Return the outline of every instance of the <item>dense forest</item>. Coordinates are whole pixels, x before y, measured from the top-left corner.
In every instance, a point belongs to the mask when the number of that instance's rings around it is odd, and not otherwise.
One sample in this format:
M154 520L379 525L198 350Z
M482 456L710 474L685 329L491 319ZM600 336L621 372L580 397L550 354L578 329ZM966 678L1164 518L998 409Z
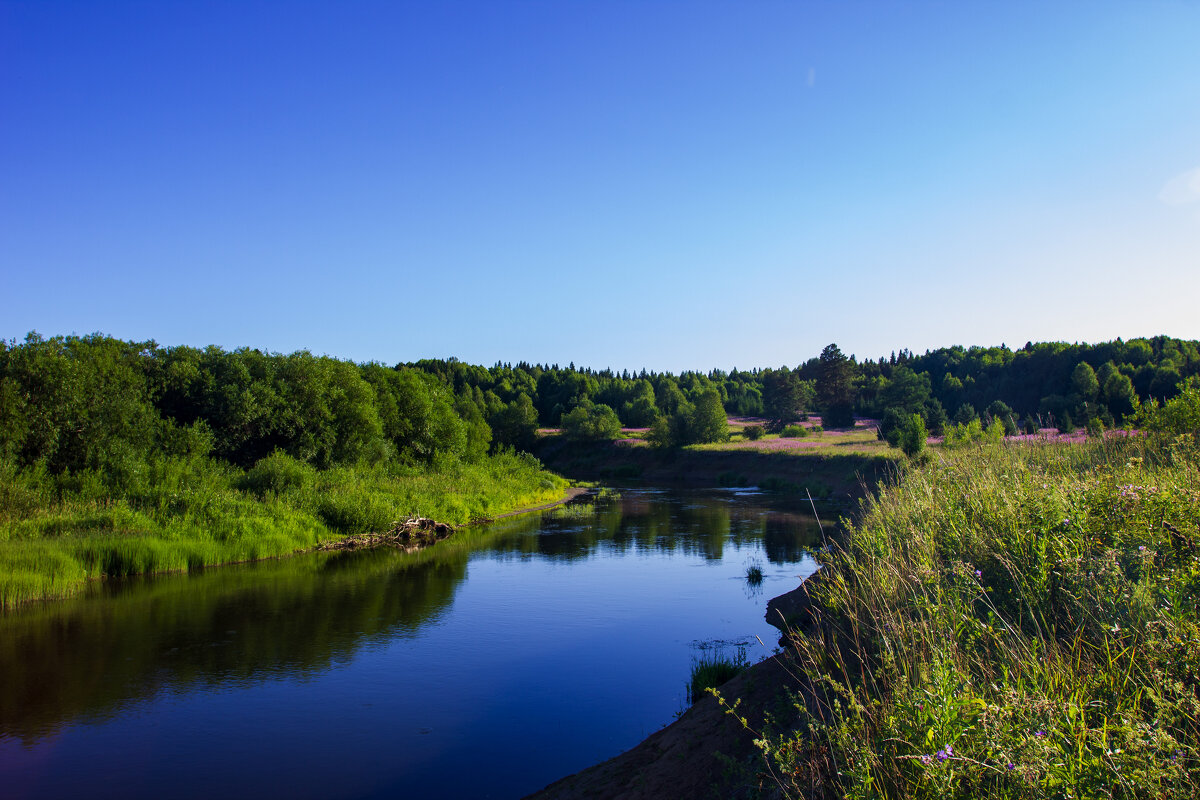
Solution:
M831 344L822 353L793 368L671 373L615 371L528 364L497 364L489 369L452 360L424 360L405 365L437 376L465 406L468 402L490 420L498 441L520 446L535 413L539 426L563 426L566 433L580 432L579 417L607 418L626 427L651 428L666 421L693 420L692 435L675 436L676 441L705 441L702 409L710 408L714 395L729 415L763 417L785 424L808 411L822 413L827 427L849 426L855 414L887 420L888 416L920 414L930 432L939 435L948 422L967 423L977 418L1000 420L1009 430L1084 425L1095 419L1108 428L1126 421L1144 401L1171 399L1187 377L1200 374L1200 342L1162 336L1098 344L1030 343L1015 351L1005 347L947 347L917 355L905 350L877 360L858 361Z
M861 362L832 345L795 368L669 373L616 371L519 363L477 367L454 360L425 360L399 365L361 364L299 352L287 355L123 341L99 335L44 338L32 333L22 343L0 341L0 459L14 467L40 466L52 474L98 468L117 481L151 455L205 454L245 469L276 451L318 469L365 463L431 464L439 458L471 462L503 449L532 450L539 427L561 427L568 438L613 439L621 427L650 428L652 441L665 445L718 440L726 435L724 415L764 417L783 425L811 411L822 414L827 428L850 425L855 414L888 420L919 413L931 433L940 434L947 422L996 419L1009 428L1071 427L1097 420L1108 428L1128 420L1144 401L1173 398L1184 379L1200 373L1200 342L1160 337L1097 344L1031 343L1020 349L955 346L915 355L907 351Z

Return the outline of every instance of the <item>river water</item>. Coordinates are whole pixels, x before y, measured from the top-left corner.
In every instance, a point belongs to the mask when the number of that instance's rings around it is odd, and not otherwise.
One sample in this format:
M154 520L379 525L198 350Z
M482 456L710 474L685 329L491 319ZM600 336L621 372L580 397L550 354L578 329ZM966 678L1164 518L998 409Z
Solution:
M771 653L778 635L763 619L767 599L795 587L815 566L805 549L818 540L815 522L787 498L736 490L678 491L627 489L617 501L513 518L462 533L416 554L388 550L313 555L130 582L98 584L87 598L32 607L0 617L0 797L227 798L262 796L301 798L516 798L628 748L673 720L686 706L686 684L693 660L712 650L757 660ZM757 563L766 577L757 588L746 580L746 569Z

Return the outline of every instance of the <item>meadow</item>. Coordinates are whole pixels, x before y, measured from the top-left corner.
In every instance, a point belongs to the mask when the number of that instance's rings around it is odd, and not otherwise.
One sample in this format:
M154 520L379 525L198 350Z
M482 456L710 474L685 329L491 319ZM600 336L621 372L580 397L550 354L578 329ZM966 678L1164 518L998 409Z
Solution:
M1149 436L1096 438L1072 444L1038 440L933 450L867 499L856 521L843 520L845 535L822 556L823 570L807 585L808 611L790 620L791 668L803 686L784 712L766 718L742 717L765 758L759 779L771 795L832 798L1195 797L1200 793L1200 625L1196 605L1200 580L1200 453L1193 434L1156 433Z

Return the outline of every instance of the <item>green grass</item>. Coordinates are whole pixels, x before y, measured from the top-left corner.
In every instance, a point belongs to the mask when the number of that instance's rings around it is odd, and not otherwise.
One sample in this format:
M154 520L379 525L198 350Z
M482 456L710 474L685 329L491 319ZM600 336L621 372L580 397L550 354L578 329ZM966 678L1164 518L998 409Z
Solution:
M812 688L795 699L793 718L753 725L773 790L790 797L1046 798L1196 798L1200 792L1200 623L1200 453L1192 439L1130 439L1072 445L1013 444L934 453L925 466L912 468L868 503L810 588L815 613L803 633L796 634L794 671Z
M447 461L428 468L384 465L317 471L277 453L245 472L207 459L166 459L148 465L121 491L110 489L100 475L89 473L54 477L37 470L16 470L0 464L0 608L35 600L67 597L79 593L89 580L180 570L284 556L345 535L387 529L396 521L415 514L458 525L560 498L567 482L543 470L535 460L504 453L471 464Z
M731 657L718 652L705 652L698 659L694 659L687 691L688 702L693 704L703 697L708 689L715 689L734 677L747 667L745 648L739 648L736 655Z

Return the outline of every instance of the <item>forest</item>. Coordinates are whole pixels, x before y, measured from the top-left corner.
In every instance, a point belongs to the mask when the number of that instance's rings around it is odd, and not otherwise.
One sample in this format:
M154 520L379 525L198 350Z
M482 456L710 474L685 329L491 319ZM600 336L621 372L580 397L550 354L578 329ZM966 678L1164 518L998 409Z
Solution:
M832 345L793 368L671 373L617 371L522 363L473 366L454 360L421 360L404 366L437 376L464 406L473 406L491 423L496 441L520 447L530 440L533 422L585 438L614 434L617 427L649 428L669 422L684 435L659 438L679 444L707 440L714 396L728 415L768 418L781 426L809 411L823 414L826 427L847 427L856 415L886 420L897 415L920 414L930 434L941 435L947 423L999 420L1009 430L1049 427L1068 429L1096 420L1107 428L1121 425L1147 400L1165 401L1175 396L1185 378L1200 374L1200 342L1160 336L1099 344L1027 343L1023 348L953 346L915 355L908 350L861 362ZM578 424L584 419L595 422L589 427Z
M9 470L36 467L52 475L98 469L116 487L150 457L202 455L245 469L278 452L320 471L344 465L392 463L431 465L441 458L469 462L506 449L533 450L539 428L561 428L569 438L616 438L621 427L666 431L661 443L711 441L722 434L725 415L759 417L785 424L808 412L821 413L828 428L851 424L854 415L885 419L891 414L919 414L935 436L950 422L997 418L1008 427L1083 426L1095 418L1108 428L1130 419L1143 402L1174 398L1185 379L1200 373L1200 342L1160 337L1097 344L1031 343L1020 349L954 346L916 355L908 351L861 362L832 345L796 367L680 373L615 371L521 363L474 366L455 360L425 360L388 367L377 363L358 364L303 351L285 355L244 348L230 351L123 341L101 335L44 338L32 333L22 342L0 341L0 458Z

